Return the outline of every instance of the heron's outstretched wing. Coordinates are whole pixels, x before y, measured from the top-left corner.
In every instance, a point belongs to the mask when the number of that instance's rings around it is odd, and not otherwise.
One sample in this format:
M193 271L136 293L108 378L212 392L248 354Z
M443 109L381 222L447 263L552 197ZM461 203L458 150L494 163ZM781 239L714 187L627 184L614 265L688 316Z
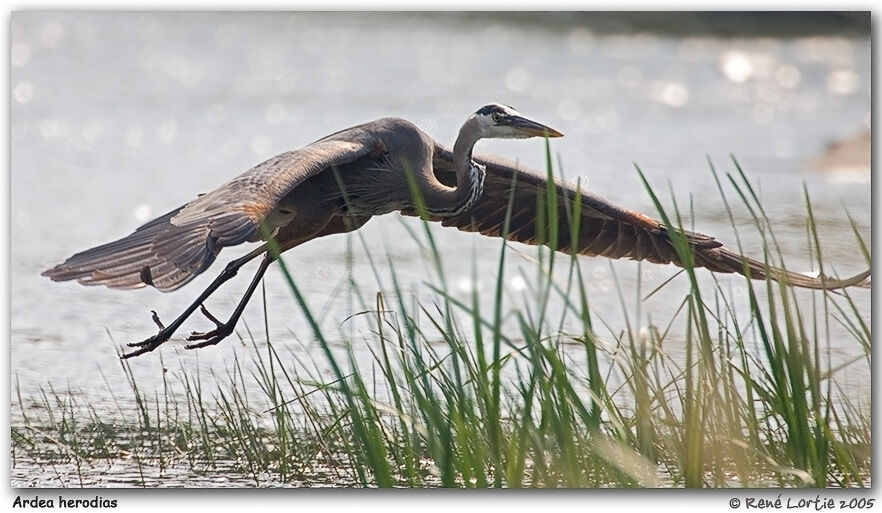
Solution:
M43 273L54 281L75 280L86 285L103 285L114 288L136 288L151 285L162 291L170 291L182 286L207 268L214 260L221 248L256 239L261 222L286 194L309 178L331 167L350 163L378 149L368 130L358 127L350 132L341 132L298 150L283 153L256 166L216 189L142 226L125 238L81 252Z
M671 263L683 266L665 224L635 211L620 207L588 191L577 192L575 185L557 180L555 184L558 201L557 250L568 253L575 249L580 254L649 261L662 264ZM457 216L431 219L462 230L478 232L490 236L502 236L509 202L511 206L507 239L529 244L548 244L539 240L536 232L537 195L546 196L547 175L497 157L478 154L473 160L486 166L486 177L482 196L475 206ZM762 262L744 257L726 248L712 237L684 230L683 234L693 251L695 264L717 272L746 274L755 279L771 278L801 287L834 289L855 285L868 286L870 271L842 280L825 277L812 277L775 268L770 269ZM439 145L436 149L433 165L437 178L451 187L456 181L451 151ZM573 205L578 196L580 200L578 233L574 238L570 228L574 210Z

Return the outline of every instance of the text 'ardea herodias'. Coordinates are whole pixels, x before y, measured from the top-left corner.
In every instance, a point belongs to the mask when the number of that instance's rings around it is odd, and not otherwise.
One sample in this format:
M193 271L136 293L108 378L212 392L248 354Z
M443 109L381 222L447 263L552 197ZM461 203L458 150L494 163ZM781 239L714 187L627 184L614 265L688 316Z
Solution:
M558 131L528 119L506 105L490 104L470 115L462 127L451 152L404 119L385 118L337 132L299 150L287 152L267 160L216 189L144 225L125 238L79 253L42 274L56 281L75 280L86 285L104 285L115 288L137 288L149 285L166 292L182 286L209 267L223 247L272 238L280 253L317 237L356 230L374 216L398 210L414 216L418 210L416 196L427 218L448 226L530 244L550 244L537 238L537 194L545 194L548 184L546 175L493 156L473 156L472 149L481 138L561 137ZM627 210L565 182L554 182L559 211L557 251L683 265L664 224L639 213ZM128 345L138 349L123 355L123 359L152 351L166 341L198 307L217 325L213 331L189 335L190 349L212 345L229 336L274 256L267 242L243 257L233 260L193 303L167 327L153 313L160 332L146 340ZM719 272L744 274L756 279L770 278L801 287L832 289L867 283L870 270L845 280L807 276L777 269L730 251L709 236L686 231L683 235L694 253L694 264ZM255 276L227 322L219 322L201 305L219 286L237 274L240 267L257 256L263 257ZM580 200L577 240L570 231L570 208L576 199ZM502 232L510 208L508 232Z

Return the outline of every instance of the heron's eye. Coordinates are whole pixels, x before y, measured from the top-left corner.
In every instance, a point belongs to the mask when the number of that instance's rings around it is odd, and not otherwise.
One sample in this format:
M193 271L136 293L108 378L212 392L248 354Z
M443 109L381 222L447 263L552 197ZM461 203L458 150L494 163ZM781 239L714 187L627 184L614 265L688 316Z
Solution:
M500 114L496 113L493 113L491 116L492 121L494 122L498 122L502 119L501 118Z

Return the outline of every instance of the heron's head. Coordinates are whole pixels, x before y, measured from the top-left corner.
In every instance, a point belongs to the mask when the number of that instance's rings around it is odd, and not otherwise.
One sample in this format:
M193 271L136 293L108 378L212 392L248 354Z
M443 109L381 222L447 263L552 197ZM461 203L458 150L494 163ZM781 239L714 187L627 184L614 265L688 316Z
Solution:
M509 106L494 103L485 106L476 111L472 116L478 128L481 137L490 138L562 137L563 134L554 129L525 117Z

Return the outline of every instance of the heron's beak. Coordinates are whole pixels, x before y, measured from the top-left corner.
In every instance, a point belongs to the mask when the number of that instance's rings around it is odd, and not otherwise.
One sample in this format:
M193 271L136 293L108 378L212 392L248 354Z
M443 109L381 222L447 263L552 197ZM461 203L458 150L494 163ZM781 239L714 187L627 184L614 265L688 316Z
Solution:
M509 123L513 130L515 135L523 137L543 137L554 138L564 136L559 131L547 126L523 117L514 117L509 119Z

